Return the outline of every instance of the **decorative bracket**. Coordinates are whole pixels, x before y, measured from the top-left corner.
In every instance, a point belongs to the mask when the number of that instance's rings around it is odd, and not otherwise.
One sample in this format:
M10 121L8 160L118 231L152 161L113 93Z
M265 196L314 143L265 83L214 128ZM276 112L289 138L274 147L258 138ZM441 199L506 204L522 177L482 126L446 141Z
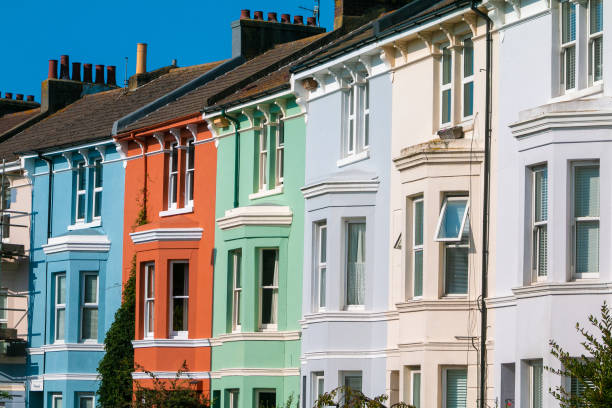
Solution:
M261 111L265 117L266 123L271 123L270 105L268 104L260 104L258 105L257 106L257 110Z
M373 56L371 55L361 55L358 59L358 60L365 68L369 76L373 75L372 74L372 62Z
M90 165L89 160L89 149L85 148L77 150L81 156L82 156L86 166L88 166Z
M127 157L127 151L128 145L127 147L127 142L121 141L123 142L115 142L115 145L117 153L119 153L120 157L125 160Z
M394 47L399 50L406 63L408 59L408 52L407 43L405 42L399 41L395 41L393 44Z
M74 168L72 160L73 153L71 152L63 152L62 155L67 161L69 168L70 169Z
M254 127L255 126L254 113L254 109L252 108L245 108L242 110L242 114L246 116L250 123L250 127Z
M382 50L380 56L381 60L386 64L388 68L394 68L395 66L395 47L388 45L386 46L382 46L381 48Z
M517 15L518 19L522 18L521 17L521 0L506 0L507 2L511 4L513 8ZM577 0L585 5L586 5L586 0Z
M163 151L165 147L164 145L165 137L164 139L164 134L160 132L157 132L153 134L153 137L156 139L160 146L160 151Z
M477 23L478 17L474 14L465 14L462 16L462 20L469 26L471 32L474 37L477 36Z
M179 128L172 128L169 130L175 139L177 143L177 147L181 147L181 132Z
M286 117L287 115L287 100L285 99L278 99L274 101L274 104L278 106L281 112L283 117Z
M104 146L96 146L95 148L99 153L102 159L102 163L106 162L106 147Z
M186 125L187 130L191 133L193 137L193 141L195 142L197 141L197 137L198 125L194 123Z
M145 146L143 142L139 139L135 137L134 136L133 141L139 146L141 150L141 153L144 157L145 153Z
M417 33L417 37L423 42L429 51L429 55L431 55L435 53L435 48L434 44L432 40L432 33L430 32L419 32L421 33Z
M456 37L452 32L452 28L450 25L446 24L441 24L440 23L439 28L444 34L447 38L451 48L456 46L457 44Z
M327 70L328 74L332 76L338 84L340 88L344 88L347 85L345 80L342 76L339 70L328 68Z
M326 83L326 79L325 81L327 74L325 73L317 73L313 75L313 78L317 81L323 92L325 92Z

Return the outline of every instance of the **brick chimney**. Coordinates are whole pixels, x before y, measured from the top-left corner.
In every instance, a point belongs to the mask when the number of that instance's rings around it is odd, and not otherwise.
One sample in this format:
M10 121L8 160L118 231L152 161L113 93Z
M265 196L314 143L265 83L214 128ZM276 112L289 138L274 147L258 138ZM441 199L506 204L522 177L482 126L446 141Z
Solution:
M410 2L410 0L334 0L334 30L343 27L353 29L367 22L376 18L381 14L385 12L397 9Z
M301 39L325 32L325 28L314 26L304 25L302 16L297 16L295 24L291 24L288 14L281 14L281 23L276 20L277 13L273 12L268 12L268 21L263 20L263 11L255 12L254 18L250 18L250 10L243 10L239 20L232 22L231 26L232 30L232 57L242 56L247 59L253 58L267 51L276 45Z

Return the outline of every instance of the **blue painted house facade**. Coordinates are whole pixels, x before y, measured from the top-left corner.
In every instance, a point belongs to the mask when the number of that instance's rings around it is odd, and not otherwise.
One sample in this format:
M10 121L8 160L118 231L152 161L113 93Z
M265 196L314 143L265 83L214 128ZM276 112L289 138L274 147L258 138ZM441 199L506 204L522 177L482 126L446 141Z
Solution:
M28 365L28 406L45 408L94 407L98 382L96 369L104 351L103 343L105 334L114 319L114 314L121 300L124 171L123 162L112 141L107 141L24 156L24 163L32 183L32 214L29 334Z

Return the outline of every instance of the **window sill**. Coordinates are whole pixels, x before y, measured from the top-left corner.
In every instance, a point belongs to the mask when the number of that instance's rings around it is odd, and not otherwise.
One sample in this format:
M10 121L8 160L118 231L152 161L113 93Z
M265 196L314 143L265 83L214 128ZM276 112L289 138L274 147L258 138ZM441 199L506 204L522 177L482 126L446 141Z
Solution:
M170 334L169 339L180 340L187 340L188 338L188 332L176 332Z
M583 281L590 281L594 280L599 279L600 276L599 273L582 273L580 274L574 274L572 277L572 281L578 282Z
M192 213L193 213L193 206L187 206L189 207L171 209L159 212L159 217L165 217L183 214Z
M102 220L98 219L88 223L76 223L72 225L68 226L68 228L66 228L70 231L75 230L87 229L89 228L100 227L101 225L101 221Z
M369 149L367 149L357 154L351 155L337 161L337 167L343 167L363 160L368 159L370 155L369 153Z
M441 297L443 298L452 299L464 299L468 297L468 295L466 294L445 294Z
M270 190L265 190L255 193L251 194L248 196L249 200L253 200L271 196L282 194L284 189L282 185Z
M87 339L89 340L82 340L81 343L84 344L100 344L97 340L91 339Z
M345 306L344 310L347 311L364 311L365 309L365 305L348 305L350 306Z
M259 331L262 332L274 332L278 331L277 326L276 324L272 325L268 325L260 327Z
M603 81L586 88L578 90L571 90L564 94L557 97L552 98L549 102L551 104L561 102L569 101L600 93L604 92L603 91Z

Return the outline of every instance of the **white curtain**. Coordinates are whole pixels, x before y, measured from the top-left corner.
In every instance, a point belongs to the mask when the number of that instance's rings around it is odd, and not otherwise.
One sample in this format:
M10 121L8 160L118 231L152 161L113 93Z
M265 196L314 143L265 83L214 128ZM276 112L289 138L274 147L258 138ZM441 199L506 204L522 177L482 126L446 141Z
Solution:
M347 289L347 305L363 305L365 300L365 223L349 223L348 252Z

